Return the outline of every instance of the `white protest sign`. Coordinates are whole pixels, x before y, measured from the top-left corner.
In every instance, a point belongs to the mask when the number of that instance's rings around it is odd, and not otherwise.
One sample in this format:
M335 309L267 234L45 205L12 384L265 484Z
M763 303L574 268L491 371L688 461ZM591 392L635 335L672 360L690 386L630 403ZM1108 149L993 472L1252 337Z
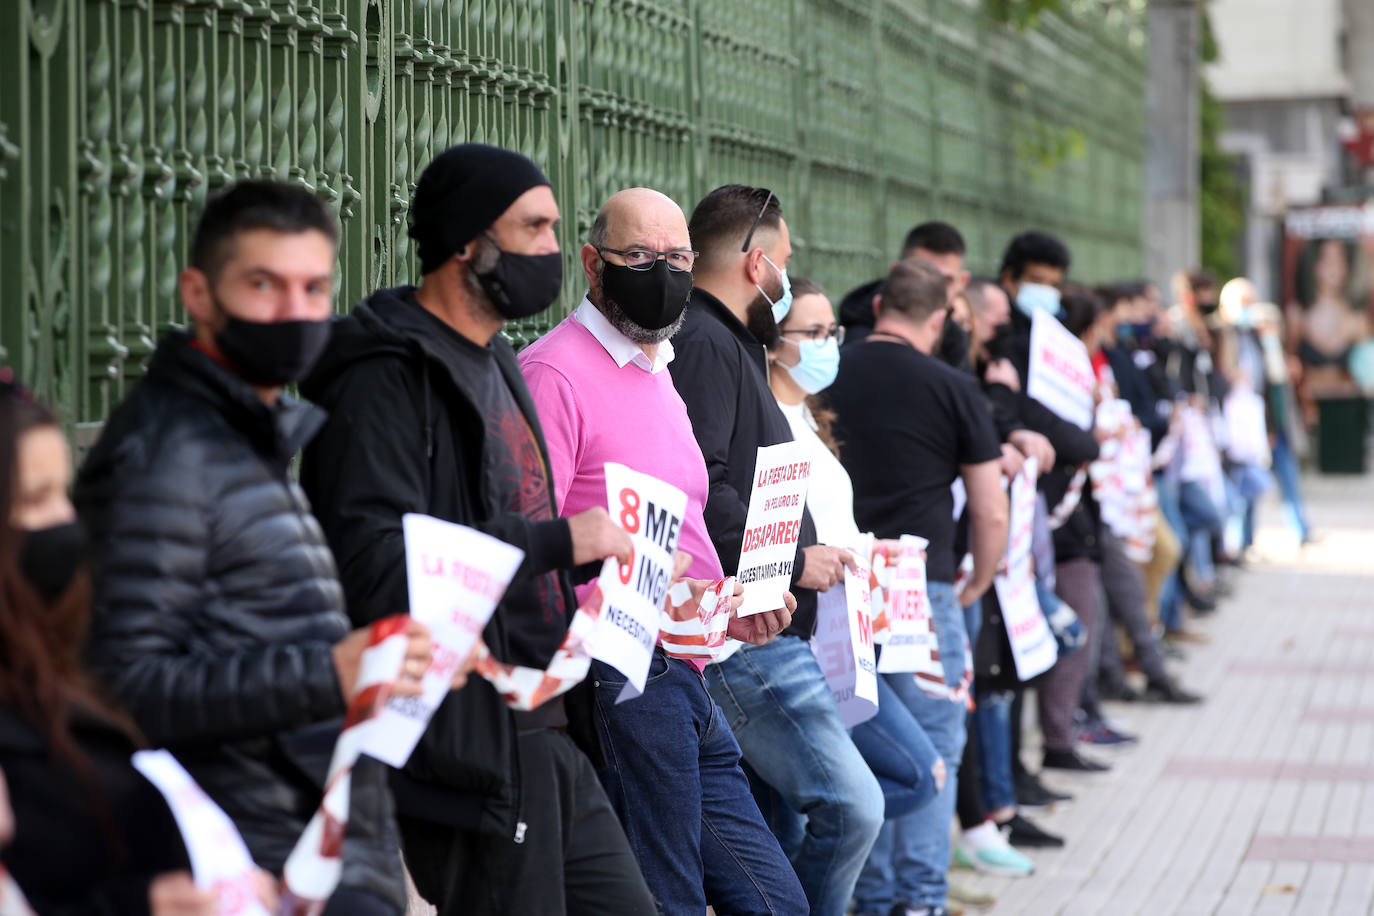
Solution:
M743 602L736 614L741 617L777 609L783 606L783 594L789 590L796 554L810 473L810 461L805 444L793 441L759 448L746 520L737 578L744 587Z
M1095 375L1086 347L1053 316L1042 312L1036 312L1032 320L1031 347L1026 393L1064 419L1086 429L1092 429L1094 415L1094 395Z
M887 613L889 632L876 668L879 673L914 673L919 676L936 676L943 684L944 678L937 640L933 628L928 594L924 551L929 544L926 539L911 535L902 535L896 564L891 570L890 584L887 589Z
M844 726L850 729L875 715L878 707L875 654L871 616L870 571L865 560L855 553L857 571L846 568L844 588L837 586L818 594L817 632L810 643L837 703Z
M1038 470L1036 458L1027 459L1021 473L1012 480L1010 504L1011 517L1004 572L995 577L994 586L1007 632L1018 677L1024 682L1049 669L1057 660L1057 646L1038 601L1031 564L1032 542L1032 523L1036 505L1036 477Z
M472 650L523 559L524 551L471 528L412 512L403 516L410 608L410 616L430 627L433 643L433 660L423 678L423 695L411 698L393 697L373 724L366 753L395 768L404 766L432 716L449 691L453 677Z
M256 867L242 838L229 817L203 790L167 750L145 750L134 753L131 764L163 795L182 835L196 886L217 893L217 913L222 915L269 916L258 898L255 877Z
M616 702L636 697L642 693L658 637L660 620L673 571L673 560L688 501L685 492L651 476L633 470L621 464L607 462L604 468L609 514L632 537L633 557L627 566L612 558L606 559L599 581L603 602L592 653L593 657L618 669L628 679Z

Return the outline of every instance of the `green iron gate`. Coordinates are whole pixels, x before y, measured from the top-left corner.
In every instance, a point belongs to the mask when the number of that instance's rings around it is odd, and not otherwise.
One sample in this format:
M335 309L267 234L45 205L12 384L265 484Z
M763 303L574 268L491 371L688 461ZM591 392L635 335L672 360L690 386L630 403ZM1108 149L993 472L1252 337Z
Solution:
M454 141L479 140L514 147L536 159L551 176L564 216L562 237L571 279L581 276L572 259L601 201L619 188L645 184L670 194L687 209L709 188L733 180L773 187L783 199L797 250L794 273L812 275L837 295L883 270L911 224L930 217L948 218L966 232L973 267L990 270L1009 235L1032 224L1061 233L1075 249L1078 276L1093 279L1140 273L1145 64L1139 0L1109 4L1087 0L1023 33L987 22L973 0L2 0L0 4L0 182L0 355L86 432L96 425L139 375L159 333L182 320L175 287L194 217L206 193L238 177L275 175L328 197L343 221L339 302L343 309L375 287L415 278L415 262L406 232L408 202L419 172L434 154ZM510 330L519 342L542 331L582 293L571 280L558 310Z

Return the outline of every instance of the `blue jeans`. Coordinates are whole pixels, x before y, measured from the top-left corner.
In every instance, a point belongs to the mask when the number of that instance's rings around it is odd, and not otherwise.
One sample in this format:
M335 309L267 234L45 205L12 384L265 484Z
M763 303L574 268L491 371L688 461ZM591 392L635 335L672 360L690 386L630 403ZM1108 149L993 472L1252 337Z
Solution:
M1298 534L1301 541L1306 541L1311 533L1300 489L1300 471L1297 459L1284 432L1280 431L1272 451L1272 468L1279 485L1284 502L1288 522Z
M1194 572L1205 588L1210 588L1216 579L1212 555L1212 537L1220 533L1223 525L1222 509L1202 485L1194 481L1181 481L1179 491L1179 508L1187 530L1181 536L1187 548L1186 556L1191 560Z
M1011 711L1015 696L1015 691L993 691L978 696L972 722L977 731L981 785L985 807L990 812L1017 805L1012 762L1012 730Z
M608 765L597 774L622 823L641 872L664 913L703 912L709 903L722 912L782 916L805 911L805 899L800 883L758 810L740 763L740 748L705 688L703 678L690 663L655 652L643 697L619 704L615 702L626 679L615 669L597 661L593 666L598 731Z
M911 675L881 675L920 724L946 763L948 776L945 785L934 801L917 812L886 821L855 889L855 914L888 914L896 902L913 907L945 905L948 888L946 874L950 859L950 825L956 803L958 767L967 735L964 704L926 695ZM958 685L964 674L965 622L951 583L930 582L927 588L947 684Z
M843 916L858 875L881 824L884 803L882 790L842 723L833 695L808 644L796 636L781 636L762 646L745 646L725 661L706 668L706 680L711 696L719 704L742 749L745 761L781 804L773 804L771 798L759 798L759 805L801 880L812 915Z
M917 811L931 802L939 791L935 774L937 768L944 769L942 759L914 716L901 701L883 676L877 678L879 704L876 715L852 729L851 738L881 786L885 802L884 817L890 819Z
M1187 524L1184 520L1180 503L1180 481L1164 472L1156 472L1155 477L1159 506L1166 521L1177 537L1186 557L1190 541ZM1176 568L1167 575L1160 590L1158 614L1160 621L1167 630L1175 630L1183 627L1182 593L1179 578L1181 570Z

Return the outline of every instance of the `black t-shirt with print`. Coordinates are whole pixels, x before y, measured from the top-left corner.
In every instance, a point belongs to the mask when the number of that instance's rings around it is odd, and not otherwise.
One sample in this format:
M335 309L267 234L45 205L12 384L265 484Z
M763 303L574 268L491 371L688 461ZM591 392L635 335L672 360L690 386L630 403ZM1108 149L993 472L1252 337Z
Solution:
M500 370L491 348L479 346L460 334L416 302L412 294L408 300L435 330L431 341L445 351L445 362L471 393L484 418L483 478L496 483L502 511L518 514L537 522L553 519L549 492L550 478L532 431ZM543 623L560 625L540 628L519 627L508 630L513 658L551 658L561 643L570 616L556 572L550 571L533 579ZM532 711L517 713L517 722L520 728L562 727L568 723L562 700L549 702ZM537 633L543 638L538 644L530 644L528 637Z
M855 497L854 514L859 527L885 539L911 533L927 539L927 577L932 582L953 582L957 567L951 486L962 466L1000 458L1000 444L986 400L972 377L920 352L907 343L884 336L871 336L860 344L843 348L837 381L823 395L838 415L833 431L840 446L840 458L852 479Z

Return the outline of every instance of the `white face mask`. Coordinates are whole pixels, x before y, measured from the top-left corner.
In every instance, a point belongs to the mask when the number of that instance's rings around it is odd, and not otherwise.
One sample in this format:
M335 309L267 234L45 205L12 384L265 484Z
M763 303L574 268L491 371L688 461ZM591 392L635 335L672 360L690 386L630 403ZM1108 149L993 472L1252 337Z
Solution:
M775 323L781 323L790 311L793 298L790 283L790 279L785 268L779 268L764 254L763 259L781 275L782 290L779 299L774 302L759 285L755 284L757 290L770 304Z
M800 357L797 365L790 367L783 366L795 382L808 394L815 394L833 384L837 376L840 358L838 341L832 336L822 341L806 339L796 342L799 349Z
M1025 282L1021 284L1018 290L1015 304L1020 311L1028 317L1032 317L1037 311L1052 315L1057 315L1060 309L1060 291L1055 287L1043 284Z

